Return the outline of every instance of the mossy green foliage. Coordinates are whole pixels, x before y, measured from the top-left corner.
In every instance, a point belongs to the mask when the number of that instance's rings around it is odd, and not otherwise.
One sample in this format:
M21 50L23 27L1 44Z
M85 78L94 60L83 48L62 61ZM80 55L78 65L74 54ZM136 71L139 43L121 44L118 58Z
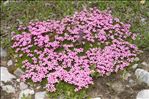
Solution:
M18 20L22 21L23 25L28 24L28 22L32 20L35 21L40 20L55 19L59 19L65 17L63 16L71 15L75 12L73 11L79 11L83 8L88 7L96 7L102 10L104 10L108 9L112 10L112 14L116 17L120 18L122 22L128 22L132 24L132 32L140 33L142 35L140 36L139 36L135 43L141 48L147 50L149 50L149 35L148 31L149 23L148 16L149 18L149 1L147 1L143 4L140 3L140 1L94 1L66 1L62 0L58 1L51 1L35 0L33 1L29 0L26 0L22 1L10 2L5 5L2 2L1 5L1 9L2 7L1 14L1 20L4 20L8 22L8 24L12 24L11 28L16 29L16 26L17 28L19 22ZM3 44L6 45L11 41L9 41L5 40L7 41ZM2 33L3 35L3 30Z
M74 86L64 82L61 82L57 84L56 87L57 91L52 93L49 93L48 95L49 99L59 99L61 97L63 99L87 99L88 96L86 94L86 90L81 90L77 92L74 91L75 87Z

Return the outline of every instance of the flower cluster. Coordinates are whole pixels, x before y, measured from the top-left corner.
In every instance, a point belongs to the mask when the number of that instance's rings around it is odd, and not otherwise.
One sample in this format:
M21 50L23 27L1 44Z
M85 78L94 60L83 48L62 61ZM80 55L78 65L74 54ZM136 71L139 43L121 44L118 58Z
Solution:
M75 92L85 87L86 88L91 84L93 84L93 79L91 75L92 73L97 72L102 75L104 75L121 70L128 66L133 62L136 55L140 52L137 47L133 44L129 43L129 40L133 40L137 37L135 34L130 32L130 24L125 24L120 22L118 18L113 18L109 12L104 11L100 11L95 8L91 8L88 10L85 9L79 12L77 12L72 16L68 16L60 20L50 20L39 22L30 22L28 26L25 27L21 26L17 29L22 34L14 34L13 39L13 43L12 48L14 48L16 53L18 53L20 58L25 56L30 58L22 61L23 67L25 70L25 74L21 77L23 81L30 79L34 82L40 82L44 79L48 80L46 86L49 91L52 92L56 90L55 85L61 81L63 81L76 86ZM94 70L91 66L95 66Z

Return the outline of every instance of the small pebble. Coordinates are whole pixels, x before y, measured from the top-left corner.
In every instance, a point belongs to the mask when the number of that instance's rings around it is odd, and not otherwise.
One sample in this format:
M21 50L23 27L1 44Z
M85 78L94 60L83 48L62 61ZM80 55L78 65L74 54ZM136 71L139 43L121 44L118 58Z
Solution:
M135 61L139 61L140 60L137 56L134 60Z
M19 68L17 68L14 72L15 75L19 77L25 73Z
M132 69L136 69L138 66L138 64L134 64L132 67Z
M149 65L145 62L142 62L142 65L147 66Z
M34 94L34 90L30 89L24 89L26 90L22 90L19 95L19 99L22 99L23 96L28 97L26 96L33 95Z
M15 91L16 91L14 87L10 85L4 85L6 86L2 86L2 90L6 91L8 93L15 93Z
M7 63L7 66L9 66L13 65L13 61L11 60L10 59Z
M21 82L20 85L20 90L23 90L28 88L28 85L23 82Z
M35 95L35 99L45 99L46 93L46 91L42 92L37 92Z

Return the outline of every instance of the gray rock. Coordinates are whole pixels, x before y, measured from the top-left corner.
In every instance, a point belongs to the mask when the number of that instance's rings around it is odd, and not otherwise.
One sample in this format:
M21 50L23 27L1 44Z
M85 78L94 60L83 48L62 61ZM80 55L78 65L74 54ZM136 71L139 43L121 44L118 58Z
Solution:
M137 95L136 99L149 99L149 89L145 89L141 91L137 94Z
M5 6L11 2L8 0L4 2L3 5Z
M16 78L16 77L7 71L9 70L5 67L0 67L1 75L1 81L6 82L12 81L11 80Z
M7 63L7 66L9 66L13 65L13 61L11 60L10 59Z
M0 57L2 58L7 56L7 53L5 49L4 51L4 49L0 47Z
M145 83L149 86L149 72L142 69L137 69L135 72L135 74L137 78L140 82L144 82Z
M35 99L45 99L46 93L46 91L42 91L44 92L37 92L35 95Z
M149 63L148 63L144 61L144 62L141 63L143 66L140 67L143 68L145 70L149 71Z
M138 64L134 64L132 67L132 69L136 69L138 66Z
M21 82L20 85L20 90L23 90L28 88L28 85L23 82Z
M0 86L4 86L4 83L0 81Z
M149 66L149 64L145 63L147 62L142 62L141 64L147 67Z
M17 68L14 72L15 75L19 77L25 73L19 68Z
M38 91L41 87L42 86L37 86L36 88Z
M144 24L148 23L145 21L147 21L145 17L144 19L142 16L141 21L141 23Z
M139 61L140 60L137 56L134 60L135 61Z
M17 83L18 82L22 81L20 79L16 79Z
M34 90L30 89L24 89L26 90L22 90L19 95L19 99L22 99L23 96L28 97L26 96L33 95L34 94Z
M2 86L2 90L6 91L8 93L15 93L16 89L11 85L4 85L6 86Z

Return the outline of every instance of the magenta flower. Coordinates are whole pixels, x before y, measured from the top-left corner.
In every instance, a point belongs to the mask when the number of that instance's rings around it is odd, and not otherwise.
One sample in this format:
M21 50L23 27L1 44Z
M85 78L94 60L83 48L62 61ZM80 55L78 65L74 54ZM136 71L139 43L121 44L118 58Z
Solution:
M24 76L23 74L21 78L23 81L30 79L34 82L40 82L45 79L47 80L47 86L46 84L47 90L51 92L56 91L55 85L61 81L63 81L76 86L75 91L79 91L83 88L87 88L91 84L93 84L93 80L92 73L97 72L102 75L106 75L110 73L115 72L122 70L131 64L134 60L134 59L140 51L134 44L129 43L129 39L135 40L136 36L135 34L130 32L130 24L125 24L121 22L118 18L113 18L111 14L107 12L100 11L96 8L92 8L88 10L83 10L80 12L76 12L73 16L69 16L64 18L60 20L51 20L40 22L32 22L26 27L21 26L17 29L23 34L14 34L13 39L13 43L12 48L14 48L16 53L21 57L27 56L30 59L22 61L23 67L25 70ZM91 68L95 65L94 69Z

